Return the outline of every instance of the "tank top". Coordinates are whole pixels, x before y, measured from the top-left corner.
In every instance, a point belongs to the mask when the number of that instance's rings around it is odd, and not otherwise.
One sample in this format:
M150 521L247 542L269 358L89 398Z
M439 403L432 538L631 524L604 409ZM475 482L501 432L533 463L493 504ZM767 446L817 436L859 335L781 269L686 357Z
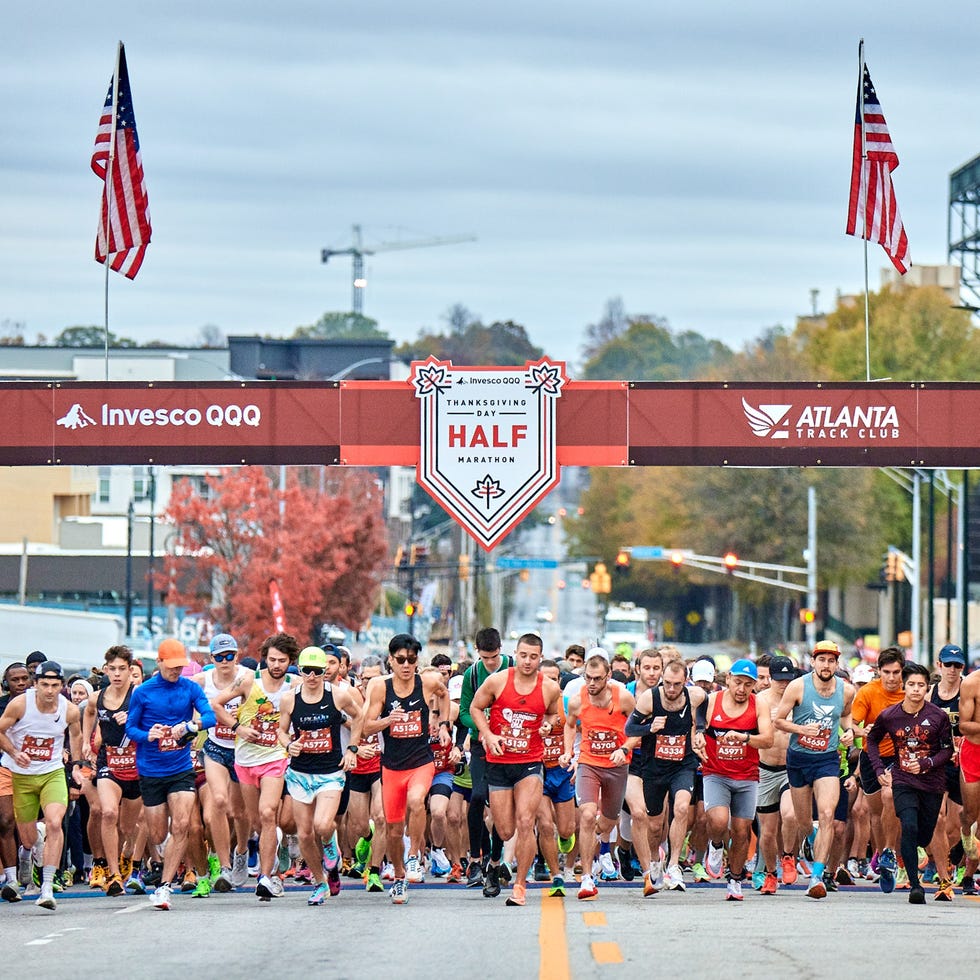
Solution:
M296 691L291 718L293 738L300 740L300 755L290 757L290 766L294 771L312 774L326 774L335 772L342 768L342 749L340 735L344 715L335 706L332 689L329 684L325 684L322 699L313 705L304 699L302 686Z
M277 691L267 692L262 685L261 672L256 671L251 690L238 709L238 720L240 725L252 728L258 735L258 741L249 742L237 736L235 743L235 762L244 766L256 766L286 758L287 752L278 739L280 716L279 707L282 694L292 683L291 676L286 673L283 684Z
M952 698L946 699L942 698L939 694L939 686L937 683L932 690L929 700L938 707L945 711L949 719L953 736L957 739L960 737L959 723L959 711L960 693L958 689L956 693Z
M620 711L620 688L611 684L608 686L611 696L610 704L600 709L591 702L587 687L583 686L580 691L581 705L579 716L582 736L580 746L579 763L602 768L617 768L610 760L611 754L622 746L626 740L625 730L626 718Z
M416 674L413 689L406 698L395 694L392 677L385 679L385 697L380 717L386 717L394 711L407 712L407 719L390 725L385 731L382 758L383 768L401 771L419 768L433 762L433 754L429 742L429 709L425 699L422 678Z
M216 721L216 725L208 730L208 738L214 743L227 749L235 749L235 735L231 728ZM217 688L215 681L215 670L206 670L204 674L204 693L208 700L213 703L221 693L228 688ZM232 699L224 705L225 710L234 716L242 702L241 696ZM251 672L247 667L240 666L229 686L233 686Z
M376 751L372 758L365 759L358 755L356 763L354 767L350 772L361 775L366 775L375 773L380 771L381 763L381 737L380 732L369 735L363 735L360 741L360 745L375 745Z
M543 676L538 675L534 689L527 694L519 693L514 684L515 670L512 666L507 671L503 689L491 706L488 721L492 733L502 737L503 754L487 757L493 764L516 764L541 762L543 757L543 746L539 729L545 716L545 704L543 696Z
M559 698L557 704L559 718L555 723L550 733L542 736L542 760L546 769L558 767L560 757L564 751L564 729L566 718L564 710L563 699Z
M6 733L16 750L27 753L31 761L26 768L19 767L8 753L3 753L2 764L13 773L21 775L44 775L63 768L64 735L67 723L67 699L59 695L55 711L51 713L41 712L37 707L35 690L30 688L24 692L25 706L23 717L11 726Z
M676 771L681 765L693 765L696 760L691 743L692 715L690 696L687 688L682 689L684 704L679 710L668 710L664 707L661 688L654 688L653 693L653 716L665 716L664 728L656 733L650 733L644 736L640 748L642 760L642 774L648 778L653 778Z
M114 709L106 706L105 699L109 689L100 690L96 704L96 711L101 742L96 764L98 770L106 769L112 777L120 781L131 781L138 778L135 743L130 740L126 733L125 724L119 724L113 717L118 712L128 712L134 687L130 685L120 706Z
M746 708L739 716L730 716L725 713L723 706L724 693L709 695L709 707L708 724L705 733L707 759L701 764L704 775L716 775L743 781L759 781L759 750L747 744L720 743L717 737L719 733L731 730L746 732L750 734L758 734L755 694L750 694Z
M800 735L796 733L790 733L789 746L792 750L814 754L820 754L838 750L839 741L838 731L844 703L844 682L839 678L834 677L835 685L832 694L825 697L816 690L812 672L803 676L803 693L801 702L794 707L791 720L797 725L805 725L815 722L820 726L818 735Z

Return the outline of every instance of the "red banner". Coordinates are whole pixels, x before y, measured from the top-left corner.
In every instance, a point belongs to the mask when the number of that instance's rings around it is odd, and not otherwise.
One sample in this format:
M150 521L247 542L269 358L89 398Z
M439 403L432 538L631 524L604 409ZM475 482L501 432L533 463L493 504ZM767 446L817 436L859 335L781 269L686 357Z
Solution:
M281 633L286 632L284 609L277 581L274 579L269 579L269 587L273 616L274 628L276 632Z

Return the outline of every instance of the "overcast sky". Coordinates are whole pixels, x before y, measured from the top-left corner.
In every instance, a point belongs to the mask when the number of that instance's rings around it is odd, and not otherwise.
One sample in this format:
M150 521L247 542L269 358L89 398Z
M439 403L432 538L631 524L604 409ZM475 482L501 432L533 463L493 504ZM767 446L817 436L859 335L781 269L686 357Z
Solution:
M57 2L8 6L0 39L0 321L23 322L29 341L72 324L103 322L103 273L92 257L101 188L88 162L119 38L126 47L152 217L153 239L136 282L111 275L110 326L133 338L192 342L202 324L216 324L225 334L282 334L350 304L350 259L319 260L321 247L348 247L354 222L363 225L366 244L472 233L477 242L381 253L369 260L365 312L400 342L424 327L442 328L446 308L460 301L485 321L515 319L549 355L577 364L585 325L598 319L608 298L621 295L628 312L661 315L677 330L694 330L738 348L766 328L810 311L810 288L819 288L821 309L832 308L836 291L857 292L863 282L862 243L844 235L860 38L902 164L893 178L915 263L945 262L948 173L979 154L976 4L955 0L934 8L902 0L885 3L690 0L666 10L648 0L499 0L495 3L300 0L103 5ZM877 245L871 250L872 288L886 259Z

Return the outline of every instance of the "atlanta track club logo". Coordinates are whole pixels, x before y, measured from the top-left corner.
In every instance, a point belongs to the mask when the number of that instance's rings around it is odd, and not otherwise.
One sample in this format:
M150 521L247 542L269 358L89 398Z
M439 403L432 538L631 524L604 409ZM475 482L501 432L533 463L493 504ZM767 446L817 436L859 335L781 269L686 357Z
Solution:
M789 439L789 423L788 414L793 405L789 404L765 404L755 407L749 404L743 396L742 401L743 410L752 432L760 438Z
M563 362L553 362L546 358L526 363L523 368L458 367L430 356L425 362L413 362L409 380L420 403L421 441L417 480L480 545L489 551L558 483L559 471L556 455L556 402L568 380Z

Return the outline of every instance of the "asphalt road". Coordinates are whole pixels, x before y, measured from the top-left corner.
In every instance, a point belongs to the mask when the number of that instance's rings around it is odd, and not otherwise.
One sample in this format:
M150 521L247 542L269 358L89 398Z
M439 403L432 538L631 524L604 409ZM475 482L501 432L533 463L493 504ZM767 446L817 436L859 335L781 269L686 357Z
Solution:
M664 976L727 978L734 975L822 980L828 975L910 977L933 975L943 964L957 972L972 972L980 899L957 898L951 905L934 903L930 889L925 906L910 906L904 891L886 895L867 883L840 891L819 902L807 898L800 884L767 898L747 891L744 903L727 903L722 885L689 886L685 894L665 893L643 900L638 882L603 885L597 901L578 902L573 887L565 900L547 898L540 887L530 886L525 908L506 907L507 889L493 901L466 887L431 884L411 886L409 904L395 908L386 894L367 894L359 884L345 881L342 893L319 909L306 907L307 888L288 886L284 898L262 904L249 892L195 899L177 893L171 912L153 910L145 897L110 897L78 887L61 895L56 913L35 908L32 901L0 905L0 942L6 976L65 976L80 969L148 977L254 976L344 978L391 975L405 978L447 976L457 980L484 980L489 976L554 980Z

